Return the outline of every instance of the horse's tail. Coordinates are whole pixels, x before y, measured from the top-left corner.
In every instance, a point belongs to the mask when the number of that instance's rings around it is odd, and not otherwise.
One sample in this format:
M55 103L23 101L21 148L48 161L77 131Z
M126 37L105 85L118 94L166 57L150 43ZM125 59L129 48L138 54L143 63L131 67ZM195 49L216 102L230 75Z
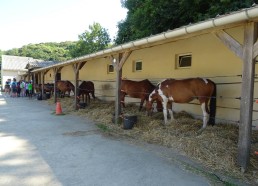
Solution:
M216 110L216 99L217 101L216 96L217 89L216 91L216 85L215 83L211 81L214 87L214 88L210 101L210 114L209 123L213 126L215 124Z
M96 98L95 95L95 87L93 82L91 82L92 86L92 90L91 93L93 98L95 99Z

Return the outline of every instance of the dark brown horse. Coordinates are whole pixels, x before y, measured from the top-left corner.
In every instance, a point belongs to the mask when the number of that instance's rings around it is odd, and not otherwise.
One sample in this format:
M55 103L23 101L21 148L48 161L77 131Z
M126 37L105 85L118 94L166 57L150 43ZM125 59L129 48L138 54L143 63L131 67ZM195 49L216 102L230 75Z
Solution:
M72 90L74 92L75 87L74 86L71 82L66 80L67 81L65 81L60 80L56 82L56 88L60 91L60 95L63 96L65 96L65 93L68 92L69 97Z
M90 101L90 93L94 100L95 98L95 92L94 83L91 81L84 81L80 84L79 88L79 92L78 96L82 96L82 99L84 103L89 103Z
M179 103L186 103L190 102L195 99L198 99L201 105L202 110L203 114L203 127L204 129L207 125L210 116L210 122L213 126L215 122L216 106L216 87L215 83L208 79L200 78L191 78L189 79L178 80L172 79L167 79L158 84L156 88L149 96L149 100L146 106L148 112L150 113L152 106L153 101L158 100L162 102L163 107L164 121L167 125L167 109L168 109L172 120L174 119L173 115L172 106L172 102ZM208 104L210 101L210 111L208 108ZM167 108L169 102L171 104L170 108Z
M140 81L135 81L123 79L121 83L121 92L120 90L121 96L121 103L123 107L125 107L124 100L126 95L133 98L137 98L141 99L139 111L141 111L143 104L146 99L147 102L150 93L155 89L155 86L147 79ZM157 107L161 107L161 103L159 101Z
M48 92L52 95L54 91L54 84L46 83L48 84L44 84L43 88L45 93ZM37 93L41 93L42 89L42 84L36 84L35 83L34 88L36 92Z

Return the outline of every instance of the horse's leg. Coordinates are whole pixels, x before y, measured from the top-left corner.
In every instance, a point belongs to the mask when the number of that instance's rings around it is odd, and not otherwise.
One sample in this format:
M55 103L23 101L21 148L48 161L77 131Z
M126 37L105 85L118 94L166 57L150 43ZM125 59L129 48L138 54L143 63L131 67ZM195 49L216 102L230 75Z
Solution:
M168 101L167 106L170 116L171 121L175 120L174 119L173 113L172 102L169 102Z
M141 111L143 106L144 101L148 99L144 98L142 98L140 104L139 111Z
M209 120L209 114L207 108L207 102L203 102L202 104L201 102L201 106L203 114L203 128L202 126L203 129L206 128L207 124Z
M84 102L85 104L85 99L84 94L83 92L80 96L83 104Z
M125 93L121 91L121 100L120 101L123 107L125 108L125 104L124 101L126 93L125 95Z
M168 100L167 99L163 99L162 106L163 104L163 109L164 121L165 126L167 123L167 106Z
M90 103L90 95L88 91L86 94L86 98L89 105Z

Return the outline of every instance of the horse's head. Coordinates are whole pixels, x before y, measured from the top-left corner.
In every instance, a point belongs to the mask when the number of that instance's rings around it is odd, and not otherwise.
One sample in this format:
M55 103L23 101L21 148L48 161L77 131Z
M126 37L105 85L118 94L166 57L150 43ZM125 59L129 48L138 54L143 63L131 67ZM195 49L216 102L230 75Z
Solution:
M153 102L157 100L158 102L158 94L156 90L152 90L154 91L149 95L149 97L146 103L146 107L147 115L150 116L152 115L153 109Z
M148 116L151 116L153 111L153 107L152 106L153 104L154 103L148 100L147 102L146 100L146 111Z

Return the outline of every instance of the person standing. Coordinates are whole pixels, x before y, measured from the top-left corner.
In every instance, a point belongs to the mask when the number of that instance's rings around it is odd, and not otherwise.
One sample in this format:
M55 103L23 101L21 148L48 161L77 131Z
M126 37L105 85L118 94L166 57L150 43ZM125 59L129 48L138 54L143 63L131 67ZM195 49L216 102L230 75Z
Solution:
M32 91L33 87L31 82L30 81L28 85L29 99L32 99Z
M22 79L20 83L21 93L21 97L25 97L25 83Z
M11 84L12 96L10 97L17 97L17 83L15 78L13 78L13 82Z
M20 85L20 81L18 81L17 84L17 97L20 97L21 90Z
M10 81L8 79L5 84L5 97L7 94L10 95Z
M25 83L25 96L28 97L29 96L28 85L30 83L26 82Z

